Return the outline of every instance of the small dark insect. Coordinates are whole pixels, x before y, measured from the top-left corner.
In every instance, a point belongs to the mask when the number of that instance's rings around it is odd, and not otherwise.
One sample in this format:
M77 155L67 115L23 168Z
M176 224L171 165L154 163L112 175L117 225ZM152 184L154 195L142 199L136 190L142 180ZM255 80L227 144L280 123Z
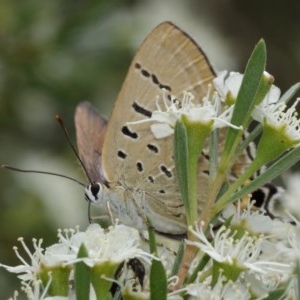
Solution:
M137 258L133 258L128 261L125 266L125 262L122 262L119 266L115 274L115 279L119 281L120 283L125 285L127 280L128 281L133 281L132 285L133 289L137 291L143 288L144 279L145 273L145 268L141 261ZM113 283L110 290L111 293L115 300L116 299L121 300L122 298L120 291L120 287L117 283Z

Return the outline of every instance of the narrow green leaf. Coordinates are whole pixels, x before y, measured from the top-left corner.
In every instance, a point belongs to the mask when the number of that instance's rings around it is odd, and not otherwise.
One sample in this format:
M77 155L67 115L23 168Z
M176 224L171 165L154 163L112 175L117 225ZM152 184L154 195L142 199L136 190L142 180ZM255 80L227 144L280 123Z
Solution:
M157 260L152 260L152 263L150 271L150 299L153 300L166 300L167 298L167 278L165 270L161 261Z
M268 296L262 299L267 300L279 300L284 299L283 295L284 296L286 292L286 289L279 288L275 290L270 292Z
M241 197L246 194L250 193L255 190L262 186L266 183L270 182L275 178L297 163L300 159L300 147L297 147L290 151L274 163L263 173L252 181L248 185L244 187L236 193L232 195L229 199L229 202L233 201Z
M75 264L75 274L74 272L75 287L76 299L79 300L84 300L89 299L90 289L90 268L83 262L79 262ZM85 244L82 244L79 249L77 257L80 258L88 257L88 253L84 245Z
M213 129L209 142L210 140L209 149L209 167L210 165L209 174L210 174L209 179L212 180L214 179L217 173L218 168L219 154L219 131L220 130L216 129L214 131Z
M179 270L182 260L184 252L185 245L183 240L182 240L179 245L175 260L173 266L171 274L171 276L173 276L177 274Z
M150 253L155 254L157 253L157 246L156 241L154 228L150 219L150 218L147 217L147 222L149 238L149 243Z
M174 155L176 172L177 174L179 187L184 205L188 220L192 219L191 218L190 213L190 205L189 198L190 200L189 190L189 186L188 163L188 139L186 130L185 126L181 120L177 120L174 131Z
M176 122L174 137L174 150L175 164L179 187L180 189L186 213L187 223L188 226L193 226L198 218L198 160L206 140L212 131L213 121L203 123L189 119L186 115L182 115L181 119Z
M251 142L255 142L254 141L262 132L262 126L260 122L251 132L251 133L247 135L245 139L239 146L236 152L236 155L242 154L240 153L245 150ZM255 146L256 148L256 145Z
M195 282L195 281L197 277L199 272L202 271L211 258L208 254L204 254L202 258L199 262L198 264L186 281L186 284L192 283Z
M300 88L300 82L298 83L297 83L292 86L281 96L280 101L281 102L285 102L286 104L293 98Z
M235 125L239 126L246 123L245 118L249 118L249 111L252 106L262 81L263 73L265 69L266 61L266 49L264 41L260 40L253 51L246 67L245 73L243 79L237 98L231 121Z
M238 94L233 113L231 123L238 126L244 126L248 124L251 116L251 112L254 108L254 104L258 101L256 97L258 94L258 97L262 97L262 93L259 88L263 86L262 83L264 81L263 77L263 73L265 69L266 61L266 49L265 44L262 39L256 46L252 53L247 65L241 86ZM232 128L228 128L227 134L225 139L224 154L221 166L224 170L230 165L229 162L235 151L239 140L242 134L242 132Z
M160 260L153 259L150 271L150 298L151 300L162 299L162 300L167 299L167 278L165 270ZM155 236L154 228L149 218L147 218L148 227L149 239L150 251L151 253L156 255L157 253L156 241Z

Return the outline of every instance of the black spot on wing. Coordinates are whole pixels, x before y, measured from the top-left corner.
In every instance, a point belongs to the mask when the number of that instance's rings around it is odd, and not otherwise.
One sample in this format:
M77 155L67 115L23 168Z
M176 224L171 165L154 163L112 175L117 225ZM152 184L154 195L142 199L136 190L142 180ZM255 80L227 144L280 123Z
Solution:
M154 178L152 176L148 176L148 180L152 183L154 183Z
M159 85L160 83L158 80L156 75L152 74L151 77L152 77L152 81L155 85Z
M125 159L127 156L127 155L124 151L120 150L119 150L117 154L119 158Z
M161 83L157 76L153 73L152 73L144 68L142 66L140 63L135 63L135 68L141 72L141 75L147 79L150 79L151 77L152 82L160 88L158 89L164 89L170 92L172 91L171 87L169 85Z
M141 72L143 76L148 78L148 76L149 78L151 74L146 70L144 69L142 69Z
M159 152L159 149L156 145L152 144L148 144L147 147L150 151L156 154Z
M168 170L166 166L162 165L161 164L160 169L168 178L171 178L172 176L172 172L169 170Z
M170 92L172 91L171 87L167 85L159 84L159 88L162 89L164 89Z
M141 162L137 162L136 166L138 171L141 172L143 171L143 166Z
M136 132L130 131L130 130L127 126L123 126L121 131L122 131L123 134L133 139L137 139L138 138L138 134Z
M132 106L135 111L136 112L143 115L144 116L149 117L149 119L152 115L152 112L139 105L137 102L133 102Z

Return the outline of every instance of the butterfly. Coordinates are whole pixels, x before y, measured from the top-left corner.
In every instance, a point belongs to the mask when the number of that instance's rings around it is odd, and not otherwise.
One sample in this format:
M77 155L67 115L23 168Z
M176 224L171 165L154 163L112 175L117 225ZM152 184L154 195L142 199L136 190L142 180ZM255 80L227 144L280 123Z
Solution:
M86 198L94 204L100 207L107 215L109 210L114 218L118 218L124 224L141 229L146 229L145 215L150 218L156 231L174 235L185 234L187 230L185 213L178 185L174 161L173 145L175 140L172 135L162 139L155 139L147 122L136 125L132 123L145 119L150 119L153 111L157 109L156 102L157 97L165 93L169 102L175 97L178 102L183 98L184 91L190 91L195 97L196 101L201 101L207 92L207 85L215 78L215 73L204 53L191 37L170 22L164 22L156 27L146 38L134 57L125 80L116 101L109 121L102 117L90 103L82 102L76 107L75 118L76 135L79 155L86 168L92 182L86 187ZM203 195L207 192L208 172L208 155L203 153L199 160L199 217L203 206ZM247 154L241 154L232 171L236 177L242 171L242 167L247 161Z

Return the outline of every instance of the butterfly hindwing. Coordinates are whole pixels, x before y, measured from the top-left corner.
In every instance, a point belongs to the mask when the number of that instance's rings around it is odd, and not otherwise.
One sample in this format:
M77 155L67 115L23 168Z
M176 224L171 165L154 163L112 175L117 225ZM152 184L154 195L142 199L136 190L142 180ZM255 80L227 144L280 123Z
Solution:
M75 115L75 121L77 144L79 155L86 169L91 180L97 182L105 182L105 178L103 176L101 163L102 149L105 135L107 127L107 120L99 114L95 108L88 102L82 102L77 105Z

